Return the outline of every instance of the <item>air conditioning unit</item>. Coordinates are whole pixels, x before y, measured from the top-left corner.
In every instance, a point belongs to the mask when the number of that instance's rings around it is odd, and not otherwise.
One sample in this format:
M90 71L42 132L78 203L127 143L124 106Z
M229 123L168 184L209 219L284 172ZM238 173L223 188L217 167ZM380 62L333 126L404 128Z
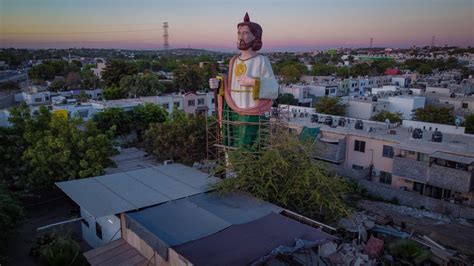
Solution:
M432 142L442 142L443 135L442 134L440 131L436 131L432 133Z
M418 128L416 128L413 130L412 137L415 139L421 139L423 135L423 133L422 129Z

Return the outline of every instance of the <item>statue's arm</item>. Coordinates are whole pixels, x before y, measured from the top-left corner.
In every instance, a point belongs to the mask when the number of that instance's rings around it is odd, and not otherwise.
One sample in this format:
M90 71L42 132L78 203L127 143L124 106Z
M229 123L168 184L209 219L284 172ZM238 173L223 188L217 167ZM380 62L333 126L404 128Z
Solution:
M276 99L278 96L278 84L272 69L271 64L268 58L264 56L262 62L261 77L256 82L256 87L260 87L258 95L260 99Z

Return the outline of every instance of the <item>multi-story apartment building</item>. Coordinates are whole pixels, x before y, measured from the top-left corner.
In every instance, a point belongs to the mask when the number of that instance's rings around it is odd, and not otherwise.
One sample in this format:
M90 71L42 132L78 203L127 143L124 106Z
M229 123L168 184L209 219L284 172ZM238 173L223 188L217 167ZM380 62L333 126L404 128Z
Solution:
M316 147L314 154L314 158L332 163L335 167L354 177L365 177L373 181L375 186L380 183L419 194L425 196L474 206L474 136L463 133L465 128L446 125L411 121L406 121L399 127L392 125L378 122L331 116L331 125L316 123L310 121L327 121L327 115L311 113L307 116L298 116L290 122L290 127L299 130L305 126L310 127L319 127L320 131L319 135L315 141ZM318 119L310 119L314 114Z

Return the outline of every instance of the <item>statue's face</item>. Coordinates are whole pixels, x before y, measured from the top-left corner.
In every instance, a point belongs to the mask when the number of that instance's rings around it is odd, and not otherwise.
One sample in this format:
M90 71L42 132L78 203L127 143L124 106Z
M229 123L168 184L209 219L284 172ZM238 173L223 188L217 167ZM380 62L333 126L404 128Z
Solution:
M238 28L238 38L237 43L238 49L242 50L246 50L250 49L253 45L253 40L255 40L255 37L250 30L248 26L242 26Z

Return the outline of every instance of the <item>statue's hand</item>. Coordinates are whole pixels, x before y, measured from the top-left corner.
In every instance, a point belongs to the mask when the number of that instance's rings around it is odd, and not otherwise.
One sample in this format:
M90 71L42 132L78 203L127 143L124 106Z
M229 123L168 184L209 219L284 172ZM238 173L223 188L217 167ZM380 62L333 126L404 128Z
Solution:
M245 76L243 75L236 78L240 85L243 86L255 86L255 79L248 76Z
M209 85L211 89L215 89L219 88L219 86L220 80L216 78L210 78L209 81Z

